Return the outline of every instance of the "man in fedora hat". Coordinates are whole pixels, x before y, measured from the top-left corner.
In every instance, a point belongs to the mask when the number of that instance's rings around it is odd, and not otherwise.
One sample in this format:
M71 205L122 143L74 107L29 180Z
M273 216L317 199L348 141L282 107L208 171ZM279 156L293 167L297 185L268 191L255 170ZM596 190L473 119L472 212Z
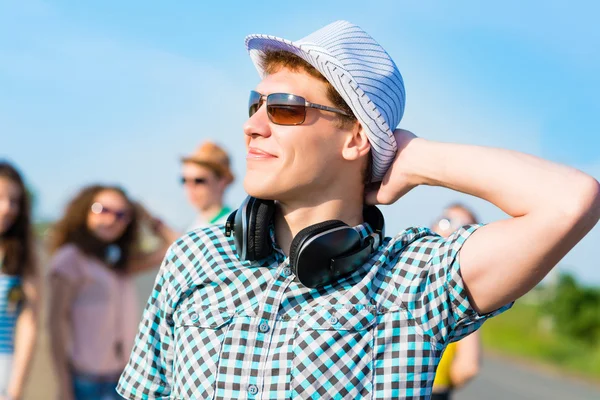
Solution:
M276 399L299 398L374 399L429 399L435 369L446 346L476 330L488 318L508 309L512 302L532 288L596 223L600 215L600 189L597 180L576 170L519 153L496 149L432 142L397 128L405 107L404 83L397 67L385 50L358 26L339 20L296 42L265 35L250 35L245 43L262 79L249 96L249 118L244 125L248 164L243 187L250 196L227 222L225 231L214 226L191 232L172 245L163 263L144 314L136 344L118 387L119 393L128 399ZM391 204L418 185L437 185L478 196L498 206L513 218L484 226L468 224L445 239L424 228L410 228L391 237L384 237L382 215L369 204Z
M182 158L181 174L181 182L184 187L189 203L196 209L198 214L196 220L186 231L190 231L211 224L223 224L232 210L224 204L223 199L226 188L232 183L234 179L230 166L230 160L225 150L211 141L205 141L198 146L195 152Z

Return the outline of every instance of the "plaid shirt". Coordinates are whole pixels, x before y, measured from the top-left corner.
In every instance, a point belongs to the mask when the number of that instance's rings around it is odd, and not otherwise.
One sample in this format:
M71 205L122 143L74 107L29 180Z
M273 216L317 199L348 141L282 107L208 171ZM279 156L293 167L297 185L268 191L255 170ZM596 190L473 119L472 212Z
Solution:
M429 399L436 367L446 345L465 336L479 328L485 319L508 309L510 304L489 315L478 315L469 303L460 273L458 251L477 226L465 227L446 240L425 229L410 228L393 238L386 238L379 250L356 272L332 285L315 289L306 288L295 280L287 258L276 245L272 255L258 262L241 262L237 259L232 238L225 238L222 227L213 226L189 233L171 246L157 277L154 289L146 307L135 346L116 390L127 399L254 399L324 398L347 399ZM365 223L355 228L364 237L372 231Z

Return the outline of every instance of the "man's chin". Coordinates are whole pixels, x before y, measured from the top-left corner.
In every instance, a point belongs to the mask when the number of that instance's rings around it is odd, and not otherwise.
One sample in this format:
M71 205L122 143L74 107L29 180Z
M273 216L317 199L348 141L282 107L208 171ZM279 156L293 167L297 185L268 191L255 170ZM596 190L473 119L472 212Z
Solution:
M249 196L265 200L277 200L278 195L272 192L273 191L263 190L246 190L246 192Z
M248 195L256 198L268 200L276 200L278 192L275 190L275 185L271 183L265 179L258 181L259 180L248 179L251 177L247 176L244 182L244 189Z

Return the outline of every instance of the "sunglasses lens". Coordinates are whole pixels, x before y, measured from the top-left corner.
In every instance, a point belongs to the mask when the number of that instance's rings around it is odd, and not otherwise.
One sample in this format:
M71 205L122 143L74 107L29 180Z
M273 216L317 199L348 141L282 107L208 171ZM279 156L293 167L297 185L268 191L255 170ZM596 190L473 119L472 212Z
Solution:
M104 208L100 203L96 202L97 203L93 203L91 207L91 211L95 214L99 214L106 210Z
M267 105L267 111L273 123L284 125L296 125L304 122L306 114L305 99L301 97L289 94L272 94L268 96Z
M104 206L99 203L94 203L91 208L92 212L96 214L106 215L110 214L114 215L115 219L122 221L126 221L129 217L129 213L126 211L114 211Z
M207 179L203 177L199 177L191 178L181 177L181 183L184 185L188 184L199 185L203 185L207 183Z
M259 93L255 91L251 91L250 93L249 102L249 118L257 112L259 107L260 107L261 97L260 93Z

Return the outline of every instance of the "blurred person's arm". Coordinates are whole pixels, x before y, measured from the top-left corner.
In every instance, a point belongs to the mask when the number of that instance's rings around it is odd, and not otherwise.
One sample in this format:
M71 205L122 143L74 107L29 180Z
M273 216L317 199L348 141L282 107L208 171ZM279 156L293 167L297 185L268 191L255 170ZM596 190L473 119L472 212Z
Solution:
M178 240L182 235L182 233L175 230L171 228L167 225L163 223L160 219L154 219L154 228L157 235L168 245L170 245Z
M135 210L140 220L147 223L153 234L159 238L161 243L156 250L148 252L139 252L131 256L127 264L127 272L132 273L138 273L147 271L159 267L170 245L178 239L180 234L173 230L159 219L153 216L141 203L137 202L135 205Z
M54 274L50 279L49 331L51 342L51 351L55 368L55 372L57 376L59 393L58 398L62 400L69 400L73 399L73 392L72 377L69 360L67 352L67 343L70 337L70 332L71 316L70 309L75 293L75 286L71 282L60 275Z
M162 261L169 246L165 244L160 246L160 248L154 251L147 253L143 253L132 256L130 260L127 264L127 272L132 273L138 273L147 271L159 267Z
M468 336L457 342L457 346L456 353L450 368L450 376L453 388L459 388L463 386L472 379L479 373L481 364L481 344L479 331L476 331Z
M140 219L147 222L150 226L152 232L156 235L168 246L175 242L182 234L178 231L174 230L164 223L161 219L156 217L149 212L141 203L137 202L135 205L135 210Z
M415 137L411 132L399 129L394 132L399 149L395 160L380 187L367 193L368 203L391 204L418 185L440 186L475 196L491 202L513 218L491 223L478 229L462 246L459 261L461 274L472 306L479 314L489 313L517 299L534 287L596 224L600 216L600 184L592 177L576 169L513 151L475 146L435 142Z
M36 275L32 275L25 278L23 282L23 289L25 297L25 301L16 323L15 342L15 348L10 381L8 389L8 398L17 400L22 398L24 389L32 362L38 331L38 327L40 300L41 296L40 291L40 278Z

